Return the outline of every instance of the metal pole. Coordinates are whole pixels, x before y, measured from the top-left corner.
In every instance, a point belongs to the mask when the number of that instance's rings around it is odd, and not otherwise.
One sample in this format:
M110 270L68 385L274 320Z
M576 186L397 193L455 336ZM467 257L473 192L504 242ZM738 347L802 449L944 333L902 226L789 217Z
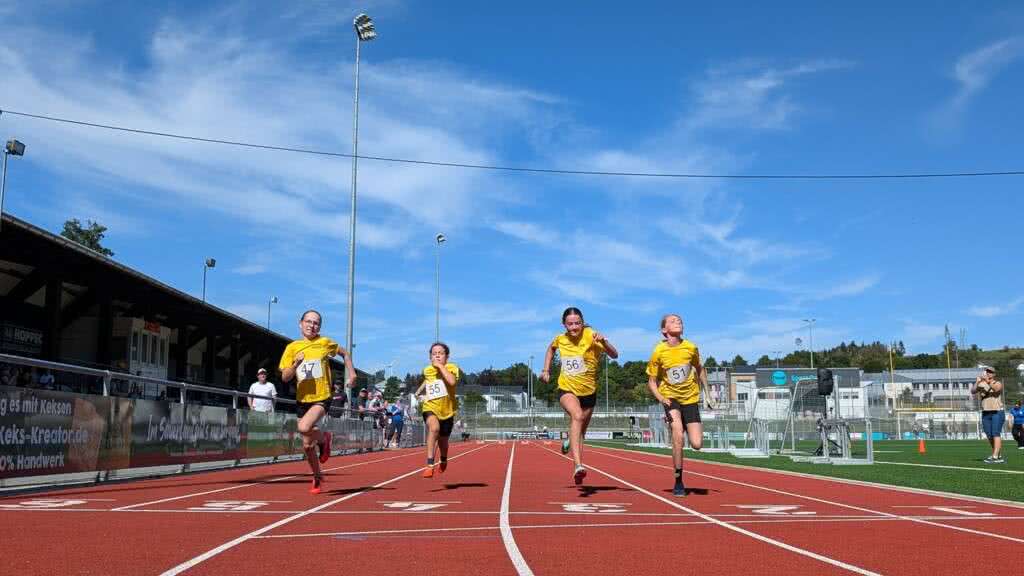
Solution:
M609 365L608 356L609 355L605 354L605 377L606 399L606 418L609 413L609 375L608 377Z
M812 319L809 323L810 355L810 368L813 369L814 367L813 348L814 350L813 341L813 328L814 320Z
M353 121L353 142L350 229L349 262L348 291L346 341L347 348L350 355L354 355L353 328L354 302L354 280L356 237L357 187L358 139L359 83L359 66L361 41L357 34L356 41L354 98Z
M206 292L206 285L207 267L204 261L203 272L203 280L202 297L202 301L205 302Z
M4 153L2 175L0 178L0 229L2 229L3 203L5 194L7 166L9 153L5 150Z
M440 249L441 243L436 241L436 258L435 279L436 283L435 296L435 341L440 341L439 333L440 299Z
M268 305L267 324L267 328L268 332L270 330L271 318L271 308L272 300L268 300Z

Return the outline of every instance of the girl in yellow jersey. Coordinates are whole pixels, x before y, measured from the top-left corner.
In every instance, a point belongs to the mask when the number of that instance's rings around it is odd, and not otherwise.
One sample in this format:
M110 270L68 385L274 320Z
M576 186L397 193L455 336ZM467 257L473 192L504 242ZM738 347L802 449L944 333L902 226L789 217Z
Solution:
M683 328L682 318L675 314L668 314L661 319L661 328L664 339L656 345L647 365L648 387L659 403L664 406L666 417L671 426L675 475L674 496L685 496L686 492L682 478L683 450L683 433L685 428L691 447L698 450L702 447L703 432L699 409L700 389L707 390L707 378L696 344L682 338Z
M422 476L431 479L435 473L435 451L440 450L440 462L436 472L441 473L446 472L448 461L449 437L452 431L457 406L456 397L456 386L461 372L458 366L448 361L450 352L449 348L445 343L437 342L430 347L430 356L431 364L423 369L423 382L414 394L422 401L421 410L427 430L426 449L427 464Z
M290 382L294 377L297 381L296 388L297 414L298 418L297 429L302 436L304 452L313 474L311 494L320 494L323 479L320 464L326 462L330 456L331 432L320 432L317 424L330 408L332 396L332 379L330 358L338 354L343 355L346 372L346 387L350 388L355 379L355 371L350 357L346 350L333 340L320 335L322 315L314 310L308 310L301 316L299 324L303 338L292 342L286 347L279 365L283 382ZM319 458L316 454L319 446Z
M612 358L618 358L618 351L604 336L584 324L582 312L573 306L563 311L562 322L566 331L553 339L546 352L540 379L547 383L550 379L549 368L556 350L559 354L561 367L558 378L558 391L560 404L571 419L569 438L563 445L563 454L571 451L574 464L573 482L580 486L587 473L582 464L582 445L596 402L596 374L601 355L606 353Z

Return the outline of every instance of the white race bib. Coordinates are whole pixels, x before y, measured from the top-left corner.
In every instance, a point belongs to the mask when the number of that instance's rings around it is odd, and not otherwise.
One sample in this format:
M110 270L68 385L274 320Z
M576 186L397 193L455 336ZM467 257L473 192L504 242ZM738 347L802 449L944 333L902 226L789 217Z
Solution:
M571 376L576 376L584 374L586 371L586 365L582 356L568 356L561 359L561 371L565 374Z
M320 359L314 360L305 360L297 367L296 372L298 381L303 381L313 379L317 379L323 377L323 367Z
M683 384L687 379L691 369L691 365L673 366L667 370L667 377L670 384Z
M425 382L425 398L429 401L447 397L448 393L447 388L442 380L438 379Z

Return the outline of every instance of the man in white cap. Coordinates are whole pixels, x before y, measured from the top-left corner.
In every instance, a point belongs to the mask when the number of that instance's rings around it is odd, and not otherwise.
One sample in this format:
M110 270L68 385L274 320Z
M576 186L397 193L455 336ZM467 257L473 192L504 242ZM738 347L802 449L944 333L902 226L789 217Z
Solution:
M257 377L258 381L251 384L248 394L262 396L266 398L257 398L249 397L248 402L250 410L269 413L274 411L274 400L277 396L276 388L274 384L267 381L267 372L265 368L260 368L257 373Z
M1003 385L1001 381L997 380L994 368L983 365L982 370L971 390L972 394L978 395L982 411L982 427L992 448L992 454L983 461L988 464L1006 462L1001 453L1001 436L1005 420L1005 410L1003 402Z

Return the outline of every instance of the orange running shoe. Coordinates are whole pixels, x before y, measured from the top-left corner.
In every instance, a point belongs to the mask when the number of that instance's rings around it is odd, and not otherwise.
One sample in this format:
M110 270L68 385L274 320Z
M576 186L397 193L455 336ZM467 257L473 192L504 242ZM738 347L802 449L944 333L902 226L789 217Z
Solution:
M332 436L331 432L323 432L323 439L320 445L320 452L319 459L320 463L326 463L330 456Z
M423 472L422 477L425 478L433 478L434 474L434 467L432 466L426 466Z
M309 492L314 495L320 494L323 482L323 478L322 475L315 475L312 481L312 485Z

